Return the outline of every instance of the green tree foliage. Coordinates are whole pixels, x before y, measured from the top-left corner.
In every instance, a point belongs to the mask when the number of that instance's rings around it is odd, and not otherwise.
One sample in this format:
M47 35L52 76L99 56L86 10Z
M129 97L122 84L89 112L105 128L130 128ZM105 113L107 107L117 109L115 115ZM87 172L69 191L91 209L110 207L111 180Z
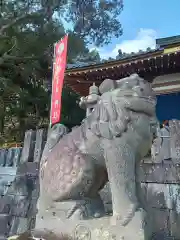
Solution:
M2 2L0 9L0 124L1 142L8 138L18 141L22 140L25 130L32 128L32 129L48 125L49 112L50 108L50 93L47 86L51 86L52 72L53 44L67 33L69 34L68 51L68 63L73 63L79 56L87 56L87 61L99 61L99 54L95 51L89 52L87 45L90 42L98 46L109 42L113 36L119 37L122 33L122 29L118 17L123 7L122 0L95 0L70 0L7 0ZM67 125L72 126L78 124L83 117L84 112L78 107L77 101L79 97L66 86L63 88L62 105L62 122Z
M89 51L79 55L74 59L72 61L74 64L77 60L78 63L78 61L86 63L86 62L93 63L97 63L101 62L101 59L99 53L96 49Z
M146 50L147 52L152 50L151 49L149 46Z
M79 108L79 96L67 86L65 85L63 90L62 97L62 114L61 123L65 124L68 128L72 128L74 126L79 125L81 120L85 117L85 111Z
M151 48L149 47L145 50L147 51L140 50L137 52L135 52L127 53L121 51L123 50L119 49L118 51L118 55L117 53L116 59L121 59L129 57L136 56L136 55L145 53L151 51Z

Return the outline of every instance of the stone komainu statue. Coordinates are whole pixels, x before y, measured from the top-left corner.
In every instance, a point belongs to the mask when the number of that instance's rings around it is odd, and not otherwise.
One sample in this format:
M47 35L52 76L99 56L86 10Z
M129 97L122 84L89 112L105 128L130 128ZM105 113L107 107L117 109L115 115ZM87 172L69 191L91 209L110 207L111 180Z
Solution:
M40 198L49 202L58 202L68 200L87 200L92 207L91 216L102 216L103 207L101 208L102 203L99 193L109 179L112 196L113 218L120 219L122 225L126 225L133 216L139 205L136 189L135 169L142 159L149 151L152 142L151 121L155 116L156 99L150 84L135 73L129 77L116 81L108 80L110 88L105 87L106 90L101 90L102 94L93 111L83 122L80 126L75 128L69 133L63 136L51 150L45 154L46 156L42 158L40 173ZM77 207L71 211L71 217L81 207L78 204ZM126 216L122 216L122 208L127 209Z

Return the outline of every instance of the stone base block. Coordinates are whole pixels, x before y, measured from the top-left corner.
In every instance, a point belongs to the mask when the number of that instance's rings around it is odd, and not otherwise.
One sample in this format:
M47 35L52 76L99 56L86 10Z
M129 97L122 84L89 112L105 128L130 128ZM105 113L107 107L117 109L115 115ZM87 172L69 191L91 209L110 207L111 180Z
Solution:
M71 209L75 207L76 203L76 201L57 202L51 203L48 208L45 208L43 205L43 201L38 201L38 203L37 205L39 209L38 212L38 218L41 219L47 216L52 217L57 216L63 220L67 219L68 214L70 210Z
M118 225L112 226L111 223L111 216L106 216L102 218L89 220L74 220L62 219L58 212L53 216L51 211L44 212L42 218L42 212L37 215L36 222L36 226L35 228L39 230L46 229L50 230L58 234L62 233L71 235L74 239L78 240L82 239L91 240L108 240L113 239L122 240L120 239L129 240L144 240L144 232L142 228L141 212L137 212L132 220L126 227L122 227Z

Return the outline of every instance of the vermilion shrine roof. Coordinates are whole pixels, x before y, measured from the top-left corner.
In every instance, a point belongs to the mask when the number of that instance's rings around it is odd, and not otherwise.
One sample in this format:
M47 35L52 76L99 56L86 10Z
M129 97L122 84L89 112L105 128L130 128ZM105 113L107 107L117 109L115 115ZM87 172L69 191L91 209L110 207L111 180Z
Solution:
M158 49L136 54L116 60L93 64L78 63L75 65L68 65L65 75L65 81L70 87L81 95L87 95L90 86L95 82L96 85L98 85L105 79L119 79L128 76L133 73L137 73L148 81L152 82L155 77L161 75L180 72L180 39L178 43L176 36L173 43L173 37L168 38L168 44L167 45L165 39L157 39L157 42L159 45ZM160 45L161 41L163 42L163 46Z

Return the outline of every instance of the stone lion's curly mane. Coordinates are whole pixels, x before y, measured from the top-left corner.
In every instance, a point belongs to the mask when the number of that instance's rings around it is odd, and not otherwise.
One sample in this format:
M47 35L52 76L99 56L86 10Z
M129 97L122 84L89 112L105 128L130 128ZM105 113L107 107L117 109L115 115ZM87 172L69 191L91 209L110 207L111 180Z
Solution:
M132 120L132 115L137 114L143 114L147 115L152 116L155 110L155 101L151 99L138 95L137 88L138 84L136 84L135 87L126 88L118 89L118 88L110 92L104 93L92 112L83 122L82 127L85 133L87 129L91 130L94 134L100 137L104 137L110 139L116 136L121 136L122 133L127 130L129 124Z

